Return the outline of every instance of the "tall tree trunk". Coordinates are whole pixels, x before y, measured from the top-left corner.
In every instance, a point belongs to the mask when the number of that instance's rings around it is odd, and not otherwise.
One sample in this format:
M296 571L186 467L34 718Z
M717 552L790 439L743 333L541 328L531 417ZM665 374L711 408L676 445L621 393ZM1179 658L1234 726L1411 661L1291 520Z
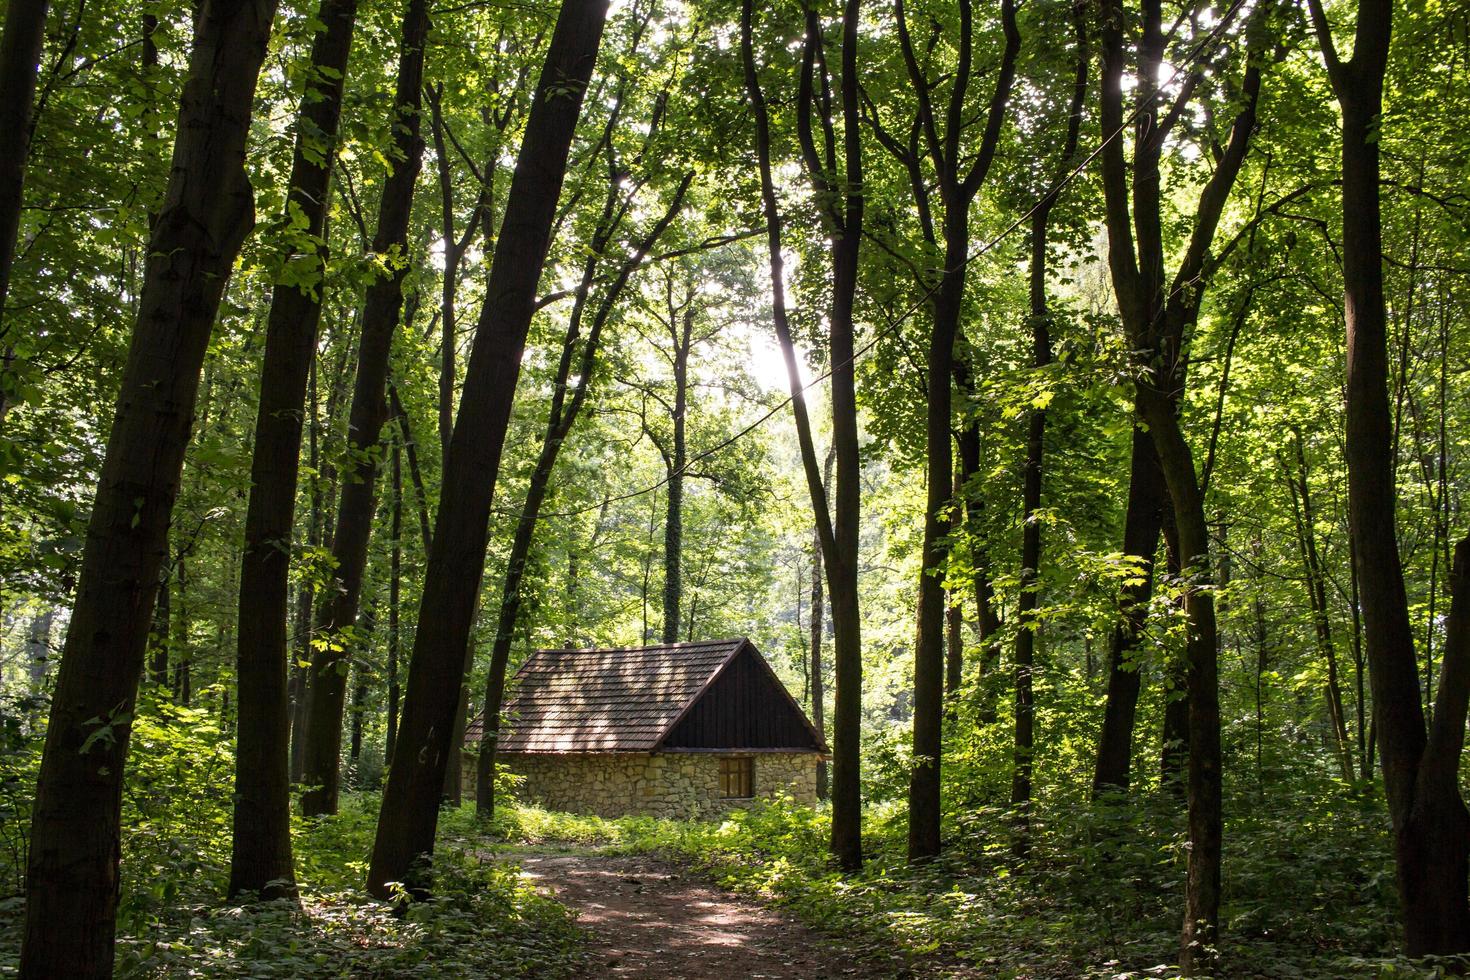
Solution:
M820 740L826 743L824 664L822 654L824 635L824 606L822 545L820 534L813 530L812 557L810 635L810 662L809 667L812 721ZM818 800L827 800L829 793L829 773L827 759L819 759L817 770L816 792ZM824 466L824 485L831 486L835 453L829 451Z
M291 672L291 698L289 775L292 783L300 783L304 772L304 748L306 716L307 670L312 654L311 631L314 595L313 575L303 575L298 587L296 606L296 651ZM320 425L318 410L317 360L314 356L309 367L308 382L308 431L310 478L310 511L306 538L307 548L320 548L323 529L323 504L322 481L318 436Z
M1186 775L1190 744L1189 669L1187 650L1165 662L1164 706L1160 744L1159 766L1161 787L1181 801L1187 797ZM1163 534L1166 560L1166 581L1177 586L1180 582L1183 571L1180 561L1179 537L1172 508L1166 508L1163 514ZM1187 602L1181 595L1179 603L1181 610L1187 615Z
M142 294L89 525L80 578L56 684L32 816L25 934L19 971L23 977L108 977L112 970L120 843L121 794L134 705L185 451L190 433L203 359L223 291L239 249L253 224L253 195L243 165L255 88L274 16L274 0L203 1L196 10L194 40L182 99L168 187L149 244Z
M389 630L387 656L387 704L386 737L384 756L385 766L390 764L396 747L400 693L400 684L398 668L400 633L401 576L402 554L401 538L402 526L402 498L401 447L399 441L395 441L391 458L392 502L389 592Z
M941 848L941 774L944 653L944 600L941 571L948 554L944 543L950 529L947 515L952 491L952 382L969 258L969 210L992 165L1012 87L1020 41L1013 0L1003 0L1000 11L1006 44L985 118L983 137L975 155L962 160L961 142L966 119L974 110L966 104L967 89L972 80L973 9L971 0L959 0L959 56L944 117L943 137L928 95L932 86L915 54L900 1L897 10L900 41L936 172L944 210L942 226L943 271L930 303L932 318L926 362L926 506L921 557L915 651L912 767L910 772L908 854L912 862L936 857Z
M1338 673L1336 648L1332 634L1326 587L1326 573L1322 566L1316 543L1315 512L1311 496L1305 452L1300 432L1294 434L1295 472L1282 461L1291 496L1298 540L1318 648L1328 668L1328 674L1324 690L1325 700L1332 729L1333 747L1343 779L1351 784L1355 777L1352 755Z
M667 471L663 562L664 566L662 643L678 643L683 591L682 567L683 507L687 444L688 372L694 311L692 303L682 319L682 331L674 334L676 344L673 357L674 399L671 415L672 431L670 450L665 459ZM671 309L671 331L679 320L673 317Z
M7 7L0 43L0 132L7 133L10 149L0 156L0 320L3 320L16 247L23 200L23 186L29 151L37 69L43 45L49 0L12 0ZM4 416L4 384L0 378L0 422Z
M1437 701L1429 728L1420 699L1415 650L1397 538L1392 416L1388 400L1387 320L1383 293L1379 128L1392 21L1392 0L1358 0L1353 57L1340 60L1328 20L1319 0L1310 0L1310 11L1342 114L1342 256L1347 343L1345 456L1347 465L1350 525L1377 739L1394 839L1396 873L1409 956L1452 955L1470 951L1470 901L1467 897L1467 876L1470 872L1470 820L1458 785L1470 676L1470 539L1458 544L1451 581L1453 595Z
M314 285L277 284L274 288L263 357L239 593L238 646L239 733L237 738L231 867L228 893L232 898L248 891L270 899L295 893L290 834L290 761L287 635L290 555L306 389L316 346L327 259L326 212L344 82L356 13L356 0L324 0L316 17L324 26L314 39L308 85L301 102L284 224L302 220L314 246L306 255L285 255L286 264L305 264L318 272Z
M1110 139L1101 154L1110 272L1127 342L1137 358L1134 391L1139 416L1147 425L1171 505L1175 555L1184 578L1187 621L1188 832L1190 844L1180 956L1182 971L1188 976L1211 971L1218 928L1222 828L1218 672L1219 646L1211 578L1210 536L1204 510L1204 494L1179 417L1185 389L1188 344L1212 270L1211 247L1222 214L1249 147L1260 88L1263 32L1257 21L1269 8L1251 11L1238 109L1215 167L1199 196L1187 243L1171 283L1166 281L1161 157L1180 108L1161 114L1156 103L1167 43L1159 0L1142 0L1138 43L1131 50L1124 37L1124 12L1120 0L1102 0L1101 119L1103 133L1112 135L1124 128L1122 84L1131 52L1137 104L1130 186L1123 139Z
M842 173L838 173L829 98L820 99L826 156L817 153L810 125L816 104L815 66L823 64L822 92L828 92L820 19L808 8L799 97L798 129L807 176L828 223L833 286L828 338L836 483L830 511L827 486L819 467L785 304L780 215L773 176L769 111L756 71L753 40L754 0L743 0L741 11L741 48L746 90L756 120L755 135L772 288L772 314L785 365L793 415L818 539L824 554L834 638L834 691L831 852L842 870L857 870L862 866L861 829L860 740L862 667L860 606L858 594L860 499L860 464L855 386L854 304L864 213L861 120L857 64L860 0L844 0L839 88L842 119Z
M390 352L402 310L404 278L407 272L408 224L423 148L419 128L425 42L429 25L427 0L409 0L403 22L396 95L392 114L395 154L383 188L372 252L396 263L392 271L373 282L366 292L353 397L349 414L348 448L332 546L336 565L332 592L322 608L318 631L331 641L315 654L308 682L304 781L310 786L302 796L302 813L312 816L335 813L338 807L342 726L351 632L356 621L374 514L378 446L387 415L386 387Z
M510 416L511 404L574 130L601 41L607 6L596 0L565 0L552 36L510 188L460 400L423 591L396 751L389 771L368 878L369 891L387 898L390 882L407 882L416 892L428 888L427 868L418 861L432 854L450 730L462 680L462 653L469 639L482 575L490 507Z
M1022 540L1016 639L1014 651L1014 749L1011 803L1023 822L1032 797L1034 730L1034 707L1033 674L1041 547L1041 526L1038 513L1042 499L1046 413L1044 408L1032 408L1028 422L1023 486ZM1052 356L1046 291L1047 237L1051 205L1047 201L1032 213L1030 252L1030 316L1033 339L1033 364L1038 371L1050 365Z
M494 776L501 709L511 647L519 619L524 575L531 554L535 532L559 454L580 415L599 365L601 335L632 275L667 229L682 207L694 175L684 176L669 206L622 264L601 298L578 355L577 348L589 293L601 262L617 227L613 217L628 210L618 206L622 170L610 155L608 193L598 230L594 234L562 346L550 410L515 532L503 582L482 712L483 728L476 773L476 808L481 818L494 815ZM603 138L610 152L615 113Z
M148 679L161 690L167 688L169 681L169 647L171 635L170 570L166 565L161 572L153 618L147 642Z
M183 707L190 707L192 696L191 664L193 652L191 638L190 608L188 602L188 568L185 551L181 550L176 554L174 576L177 588L172 617L170 647L176 654L172 684L174 702Z
M1042 546L1040 513L1043 491L1046 420L1046 408L1033 406L1028 422L1026 459L1023 486L1023 532L1018 607L1018 629L1015 648L1015 714L1014 767L1011 800L1021 820L1026 821L1032 794L1034 735L1034 701L1033 678ZM1076 68L1057 173L1044 197L1032 211L1028 286L1033 365L1039 375L1052 364L1051 319L1047 295L1049 231L1051 215L1064 181L1069 177L1079 141L1090 63L1084 7L1077 3L1073 8ZM1028 826L1023 824L1018 846L1024 854Z

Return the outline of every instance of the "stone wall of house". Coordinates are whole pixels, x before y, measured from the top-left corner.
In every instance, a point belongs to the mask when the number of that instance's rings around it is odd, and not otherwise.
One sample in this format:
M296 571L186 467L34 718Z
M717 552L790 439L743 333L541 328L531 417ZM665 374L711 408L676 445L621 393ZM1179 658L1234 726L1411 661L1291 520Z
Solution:
M585 755L501 756L508 769L523 778L516 795L522 800L548 809L608 817L643 814L674 819L705 819L751 804L752 800L721 799L718 753L669 753L649 754L591 754ZM753 753L753 799L783 793L806 804L815 804L818 755L811 753Z

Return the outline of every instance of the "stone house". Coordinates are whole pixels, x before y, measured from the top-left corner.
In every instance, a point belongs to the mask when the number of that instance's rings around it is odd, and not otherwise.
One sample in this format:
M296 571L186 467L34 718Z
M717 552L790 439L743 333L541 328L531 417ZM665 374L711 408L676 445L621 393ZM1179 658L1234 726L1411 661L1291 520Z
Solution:
M550 809L609 817L638 813L682 819L708 818L780 792L807 804L816 803L816 768L827 752L824 742L757 649L747 638L619 649L543 650L535 652L517 674L505 710L497 762L523 779L517 794L524 800ZM483 725L478 717L467 728L467 752L477 748Z

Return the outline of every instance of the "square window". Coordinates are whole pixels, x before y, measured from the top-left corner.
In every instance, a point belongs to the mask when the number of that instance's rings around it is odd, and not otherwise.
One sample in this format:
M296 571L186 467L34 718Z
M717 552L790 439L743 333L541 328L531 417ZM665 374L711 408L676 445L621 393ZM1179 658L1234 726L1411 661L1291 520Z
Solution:
M753 759L749 757L721 757L719 761L720 789L722 797L726 799L748 799L753 797Z

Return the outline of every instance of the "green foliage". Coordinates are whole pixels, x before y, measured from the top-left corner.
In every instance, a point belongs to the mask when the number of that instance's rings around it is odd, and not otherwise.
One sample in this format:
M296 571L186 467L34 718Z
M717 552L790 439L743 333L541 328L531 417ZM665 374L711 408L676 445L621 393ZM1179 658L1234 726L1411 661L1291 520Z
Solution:
M940 859L918 867L906 863L903 811L894 805L868 809L865 826L866 867L856 876L832 871L826 854L827 814L783 800L732 813L722 822L686 823L640 818L605 820L520 807L502 807L492 830L499 838L540 848L570 843L616 853L649 852L692 863L725 887L759 895L875 958L905 961L920 975L945 974L947 964L997 977L1071 978L1168 977L1177 939L1179 892L1183 884L1184 812L1173 795L1149 795L1100 803L1052 801L1032 824L1031 852L1023 859L1013 853L1010 815L1001 806L974 809L946 824L950 847ZM1388 844L1377 800L1303 787L1262 799L1240 794L1229 799L1223 960L1231 977L1434 977L1433 967L1380 957L1396 940L1396 906Z
M436 894L399 915L391 905L367 899L361 889L376 818L376 799L349 795L339 816L297 823L292 834L302 901L233 905L222 902L229 871L232 745L207 711L186 709L147 696L134 723L132 761L124 794L124 850L116 967L118 977L474 977L558 977L570 975L580 962L578 933L565 909L522 883L514 866L499 860L485 844L469 811L450 813L441 824L436 860ZM23 865L29 791L39 762L39 744L17 737L0 711L0 738L10 738L0 763L0 975L15 969L24 903L17 886Z

